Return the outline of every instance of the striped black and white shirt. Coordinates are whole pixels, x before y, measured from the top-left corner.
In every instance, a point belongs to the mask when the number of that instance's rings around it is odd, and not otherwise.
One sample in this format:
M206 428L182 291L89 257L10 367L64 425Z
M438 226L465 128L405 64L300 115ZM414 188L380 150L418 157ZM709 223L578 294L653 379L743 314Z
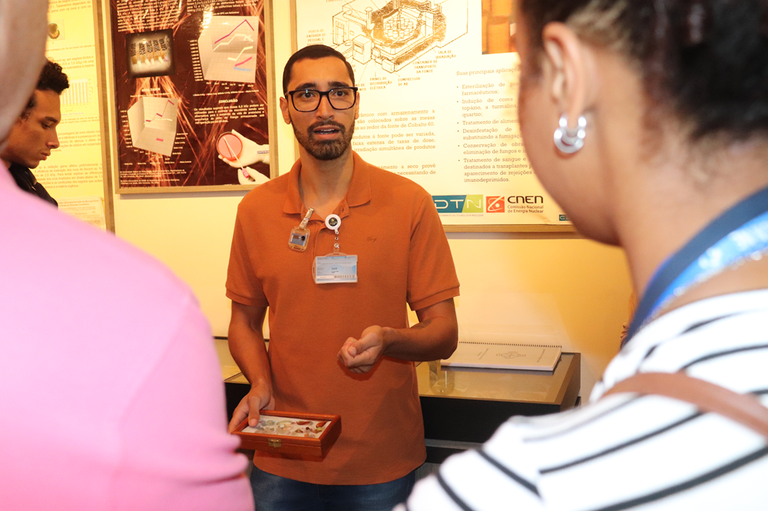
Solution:
M396 510L507 510L614 511L629 509L661 511L715 510L768 511L768 446L764 437L740 424L716 414L699 412L694 405L664 397L617 394L598 400L610 386L638 372L674 372L683 369L688 375L718 384L739 393L753 393L768 407L768 289L711 298L670 312L643 328L608 366L601 382L596 385L588 405L567 412L540 417L515 417L506 422L482 448L450 457L440 468L439 474L419 482L407 503Z

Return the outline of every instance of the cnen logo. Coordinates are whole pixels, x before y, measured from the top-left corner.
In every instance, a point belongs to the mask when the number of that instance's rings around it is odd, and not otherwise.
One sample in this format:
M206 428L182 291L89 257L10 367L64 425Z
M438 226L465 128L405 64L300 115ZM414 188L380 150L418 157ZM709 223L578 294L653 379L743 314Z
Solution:
M438 213L484 213L483 195L444 195L442 196L433 196L432 198Z
M509 196L506 201L510 204L544 204L544 197L537 195L529 195L527 196Z
M505 196L486 196L486 212L491 213L505 213Z

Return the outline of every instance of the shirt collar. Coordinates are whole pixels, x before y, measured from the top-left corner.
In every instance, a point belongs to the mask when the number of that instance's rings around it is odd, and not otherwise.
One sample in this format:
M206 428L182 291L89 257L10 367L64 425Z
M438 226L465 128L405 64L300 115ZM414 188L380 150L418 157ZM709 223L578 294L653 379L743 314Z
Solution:
M13 179L8 169L4 163L0 159L0 187L5 188L11 186L16 187L15 181Z
M345 198L338 206L335 212L343 218L349 214L349 208L363 205L369 202L371 197L370 171L369 166L356 152L352 151L353 161L353 172L349 189ZM300 158L293 166L288 175L289 182L283 211L287 214L301 215L305 210L299 191L299 175L302 167Z

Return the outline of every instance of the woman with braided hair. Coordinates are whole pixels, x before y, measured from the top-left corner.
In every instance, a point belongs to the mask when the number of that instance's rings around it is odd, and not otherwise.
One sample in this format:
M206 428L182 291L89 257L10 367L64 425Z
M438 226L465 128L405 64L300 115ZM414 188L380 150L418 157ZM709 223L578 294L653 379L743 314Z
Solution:
M521 63L519 118L527 154L542 183L585 237L624 248L639 301L627 338L583 408L539 418L512 418L482 447L447 459L437 475L419 483L403 509L623 510L768 510L768 453L764 418L768 401L768 245L768 0L518 0L516 43ZM651 391L626 391L639 375L675 376L694 382L693 389L713 388L751 406L757 419L748 425L709 402L676 397L677 383Z

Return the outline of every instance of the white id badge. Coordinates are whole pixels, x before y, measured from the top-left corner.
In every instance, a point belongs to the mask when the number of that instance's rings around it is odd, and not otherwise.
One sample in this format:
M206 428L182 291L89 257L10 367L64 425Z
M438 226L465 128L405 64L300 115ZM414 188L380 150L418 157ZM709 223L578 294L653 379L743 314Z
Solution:
M333 255L331 256L319 256L315 258L313 266L313 275L316 284L339 283L355 283L358 281L357 268L357 255Z

